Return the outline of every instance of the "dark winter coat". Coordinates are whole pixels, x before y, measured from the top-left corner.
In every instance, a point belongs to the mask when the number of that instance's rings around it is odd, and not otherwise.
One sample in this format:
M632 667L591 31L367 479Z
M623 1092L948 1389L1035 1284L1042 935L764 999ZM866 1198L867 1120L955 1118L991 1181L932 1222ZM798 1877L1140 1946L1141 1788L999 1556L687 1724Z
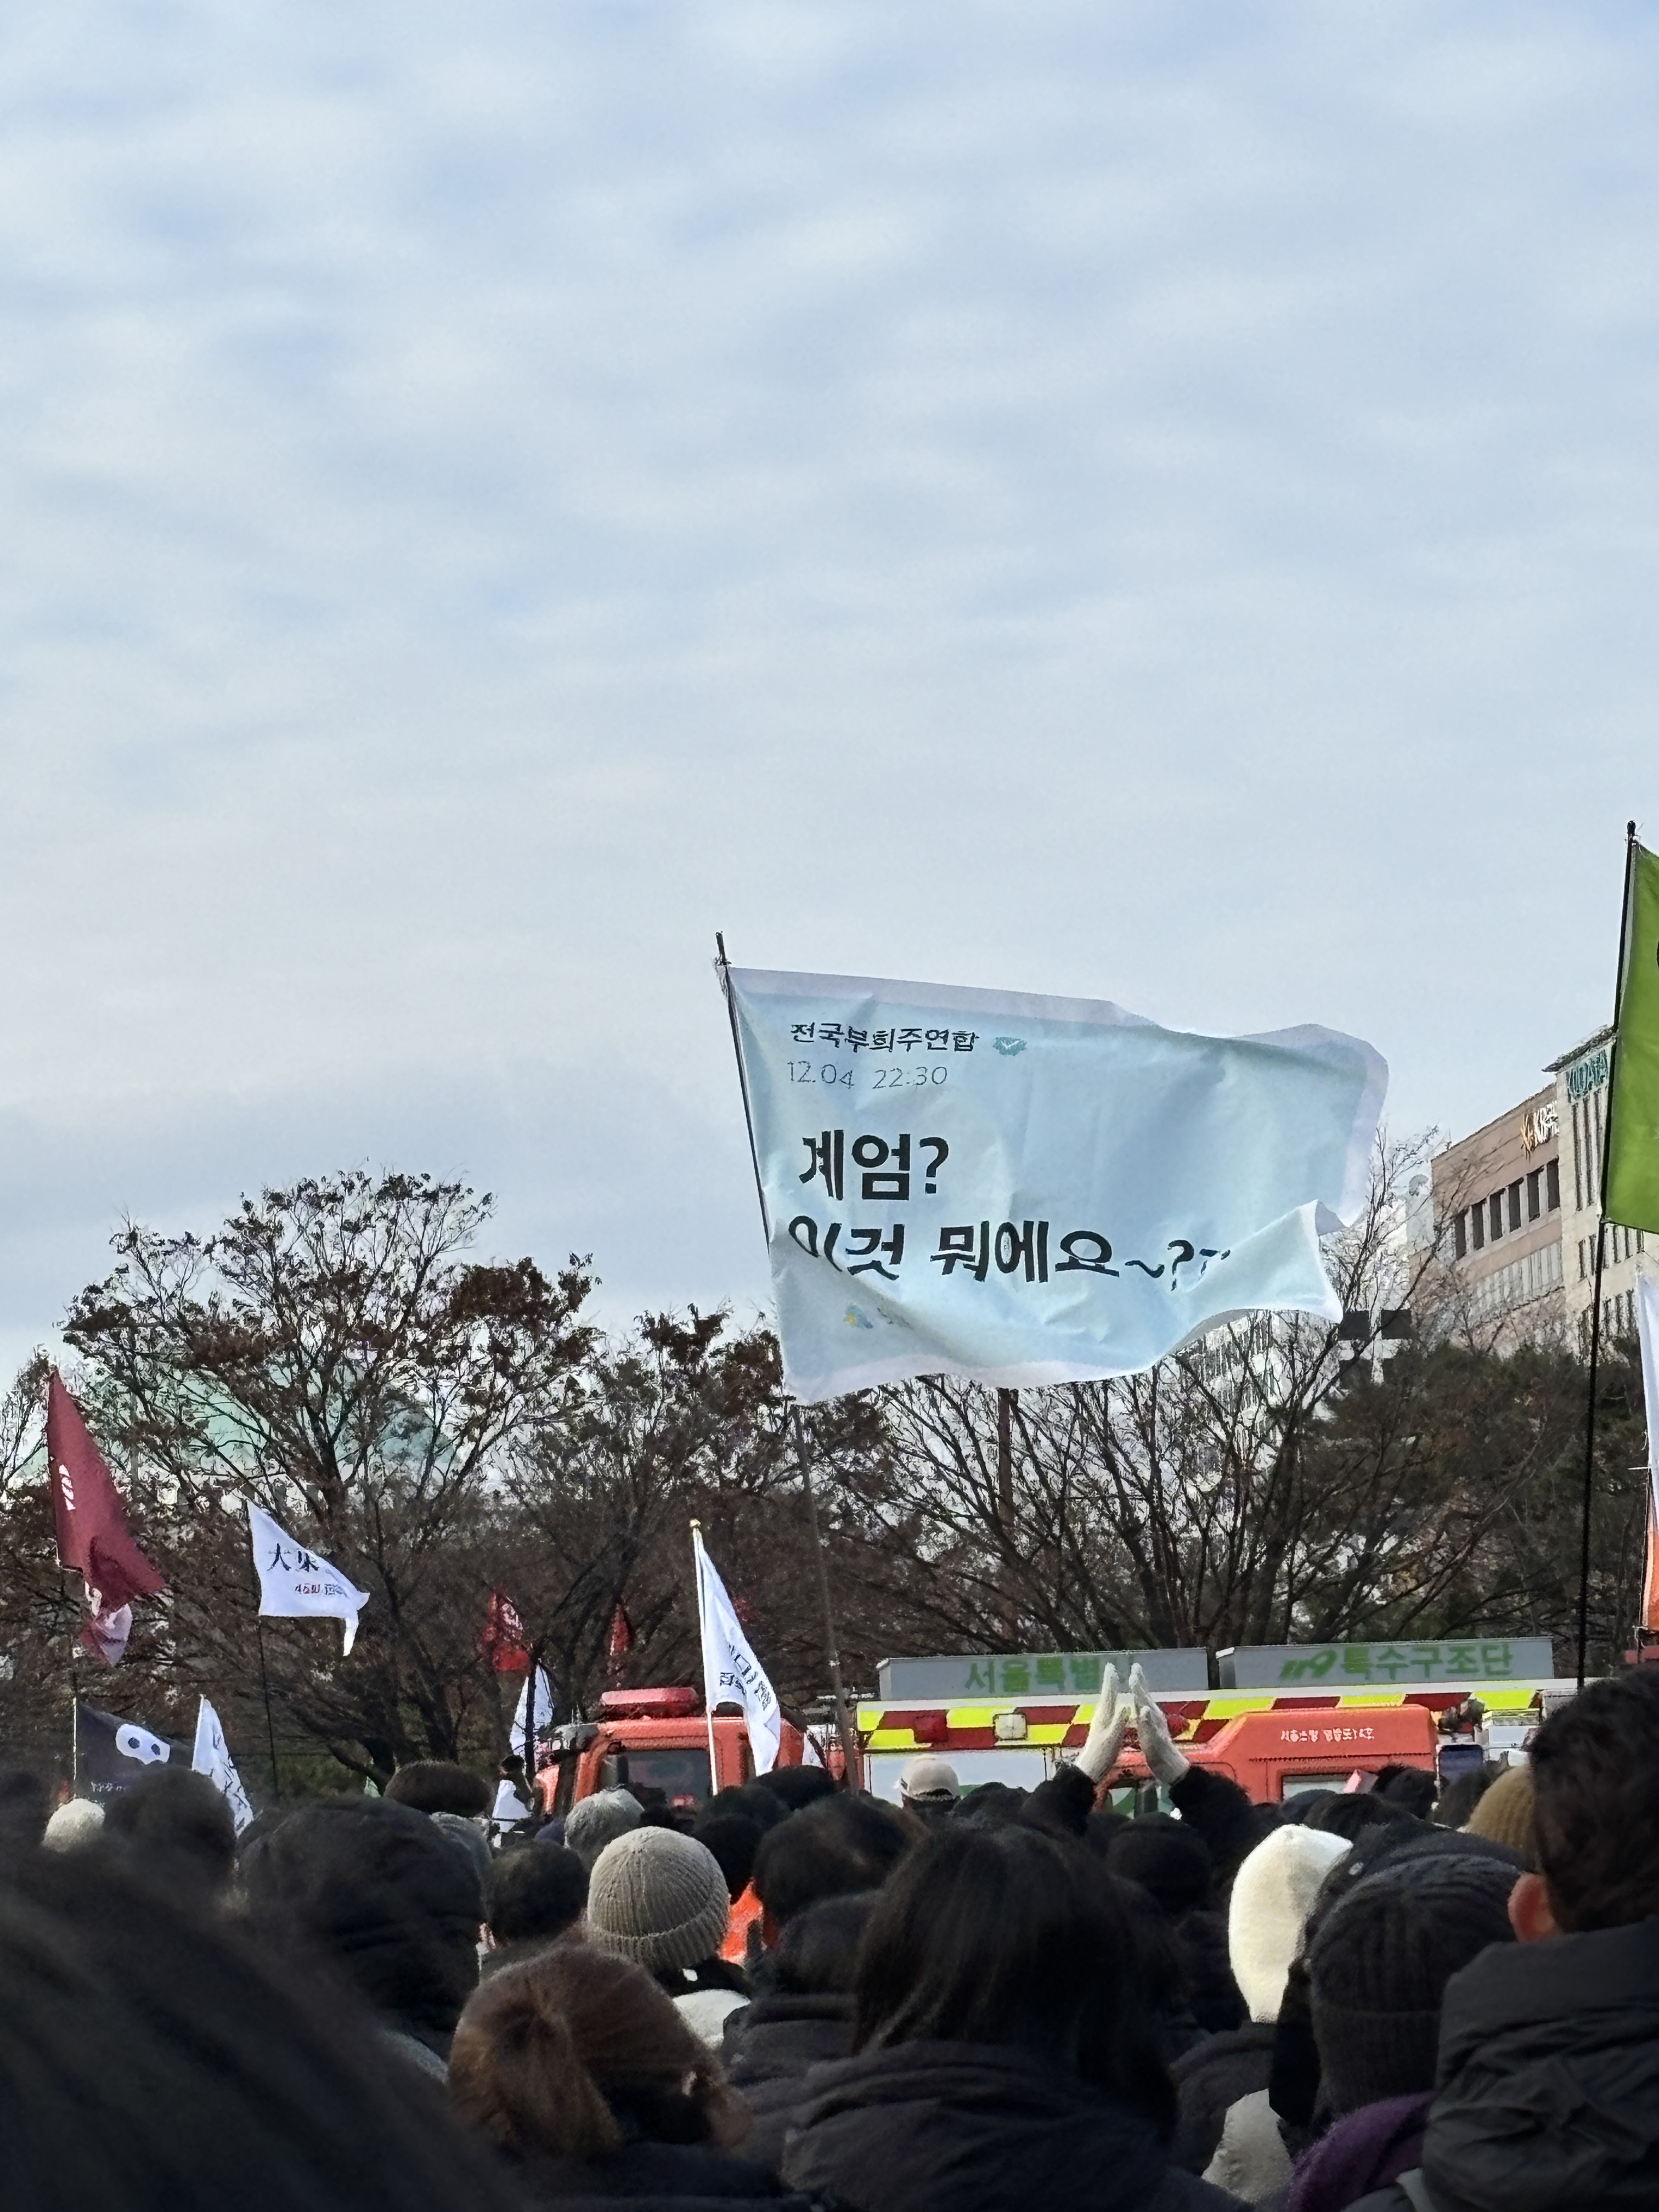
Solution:
M1170 2161L1188 2172L1202 2174L1218 2147L1227 2110L1240 2099L1268 2087L1275 2031L1272 2023L1250 2023L1232 2032L1211 2036L1174 2063L1170 2072L1177 2089L1178 2113L1176 2133L1170 2151Z
M1650 2212L1659 2203L1659 1916L1634 1926L1489 1949L1449 1983L1442 2018L1438 2091L1430 2113L1420 2172L1437 2212ZM1397 2186L1362 2200L1366 2212L1405 2212L1410 2198Z
M590 2200L627 2201L638 2204L673 2203L683 2212L688 2205L760 2199L777 2203L775 2183L760 2167L708 2144L670 2144L638 2137L607 2156L591 2160L544 2158L529 2160L515 2169L528 2203L570 2207Z
M1419 2165L1431 2091L1380 2100L1358 2107L1339 2119L1297 2162L1285 2212L1343 2212L1363 2196L1395 2180L1400 2174Z
M813 2070L797 2124L786 2140L782 2175L791 2187L836 2198L860 2212L1008 2212L1011 2207L1054 2208L1062 2212L1220 2212L1237 2201L1170 2166L1152 2123L1121 2101L1064 2075L1051 2063L1021 2049L943 2042L917 2042L866 2052Z
M850 1996L825 1993L808 1996L779 1994L763 1995L726 2023L722 2057L729 2081L741 2091L754 2116L753 2129L742 2145L743 2154L775 2172L781 2165L785 2134L802 2104L805 2078L810 2067L845 2058L851 2047L854 2002Z
M1231 1971L1225 1917L1218 1912L1199 1907L1183 1913L1173 1923L1173 1931L1184 1976L1191 2010L1199 2027L1210 2036L1231 2032L1244 2027L1248 2011Z

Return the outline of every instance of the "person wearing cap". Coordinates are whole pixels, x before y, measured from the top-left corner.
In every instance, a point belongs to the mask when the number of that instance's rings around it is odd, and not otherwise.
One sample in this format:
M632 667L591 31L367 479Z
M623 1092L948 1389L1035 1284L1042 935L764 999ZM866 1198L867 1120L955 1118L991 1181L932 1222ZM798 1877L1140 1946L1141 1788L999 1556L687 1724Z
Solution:
M932 1825L951 1816L960 1799L960 1785L955 1769L944 1759L933 1754L922 1754L907 1763L899 1778L900 1801L904 1808Z
M586 1915L587 1939L599 1949L629 1959L649 1972L679 2006L689 2025L710 2046L719 2046L726 2015L747 2001L750 1990L744 1973L717 1955L730 1917L730 1890L719 1863L707 1846L672 1829L638 1826L605 1845L592 1866Z

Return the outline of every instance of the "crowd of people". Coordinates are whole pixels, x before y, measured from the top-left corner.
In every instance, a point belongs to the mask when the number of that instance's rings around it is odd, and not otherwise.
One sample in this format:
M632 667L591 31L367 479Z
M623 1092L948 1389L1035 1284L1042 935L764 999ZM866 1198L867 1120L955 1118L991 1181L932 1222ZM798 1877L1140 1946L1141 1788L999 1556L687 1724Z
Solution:
M690 2212L753 2197L850 2212L1195 2212L1243 2204L1314 2212L1606 2212L1659 2206L1659 1669L1638 1669L1589 1687L1539 1730L1527 1765L1435 1784L1414 1771L1261 1807L1222 1775L1188 1764L1143 1686L1109 1686L1078 1760L1029 1792L992 1784L965 1790L943 1759L913 1761L896 1806L839 1787L819 1768L779 1770L689 1811L619 1787L502 1831L493 1784L460 1767L428 1761L400 1770L384 1793L272 1807L237 1836L226 1802L204 1778L159 1765L106 1801L48 1808L44 1785L21 1769L0 1775L0 2107L7 2200L29 2208L403 2212L629 2203ZM1102 1790L1132 1725L1170 1810L1112 1811Z

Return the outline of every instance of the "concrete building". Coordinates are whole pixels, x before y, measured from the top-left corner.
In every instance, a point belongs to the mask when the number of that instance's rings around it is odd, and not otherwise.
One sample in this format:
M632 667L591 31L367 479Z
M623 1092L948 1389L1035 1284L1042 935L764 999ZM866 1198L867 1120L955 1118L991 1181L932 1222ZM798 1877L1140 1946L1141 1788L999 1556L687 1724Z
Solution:
M1550 1083L1490 1123L1443 1151L1432 1162L1433 1216L1440 1231L1440 1255L1470 1323L1504 1345L1553 1335L1587 1348L1612 1034L1603 1029L1548 1066ZM1635 1259L1644 1247L1643 1235L1615 1226L1608 1231L1602 1285L1604 1336L1630 1334L1634 1328Z
M1435 1219L1441 1231L1440 1252L1471 1324L1482 1330L1490 1326L1504 1344L1561 1332L1565 1318L1561 1140L1555 1081L1437 1156L1432 1164Z

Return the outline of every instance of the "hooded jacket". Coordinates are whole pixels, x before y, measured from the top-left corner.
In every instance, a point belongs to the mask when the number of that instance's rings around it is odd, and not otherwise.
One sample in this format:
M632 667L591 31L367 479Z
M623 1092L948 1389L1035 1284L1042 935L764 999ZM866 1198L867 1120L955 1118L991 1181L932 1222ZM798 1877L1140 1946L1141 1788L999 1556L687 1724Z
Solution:
M1659 1915L1632 1926L1492 1948L1452 1979L1448 1986L1441 2031L1438 2094L1431 2110L1420 2172L1436 2212L1649 2212L1659 2203ZM1409 2195L1397 2186L1362 2199L1365 2212L1406 2212Z
M1007 2212L1010 2206L1061 2206L1070 2212L1237 2212L1237 2201L1170 2166L1152 2123L1119 2100L1066 2076L1053 2063L1018 2048L921 2041L866 2051L812 2070L798 2120L784 2142L783 2178L789 2187L836 2198L859 2212Z

